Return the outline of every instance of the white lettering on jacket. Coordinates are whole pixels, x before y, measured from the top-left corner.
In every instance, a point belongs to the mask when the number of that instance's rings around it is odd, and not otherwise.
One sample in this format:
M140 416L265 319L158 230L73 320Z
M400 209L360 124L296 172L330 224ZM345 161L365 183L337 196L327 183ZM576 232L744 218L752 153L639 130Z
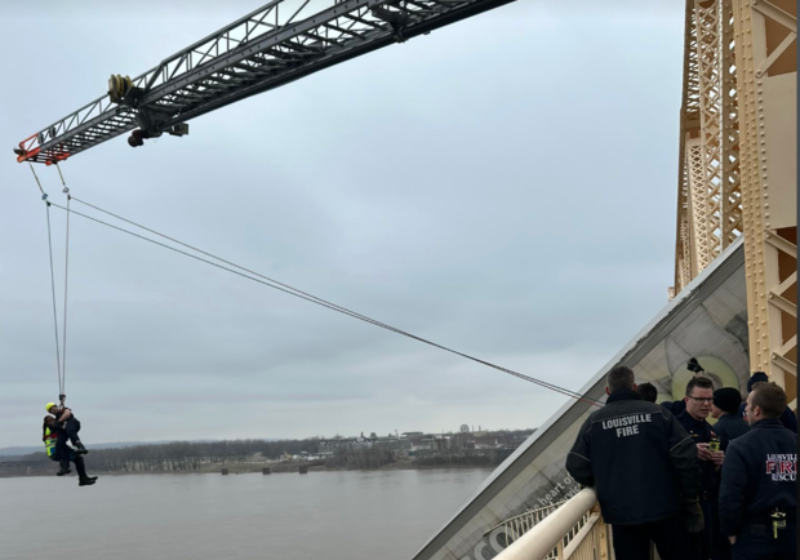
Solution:
M601 425L604 430L614 429L617 438L626 437L639 434L639 424L652 422L652 414L647 413L645 414L634 414L610 419L602 421Z
M770 476L772 481L783 482L792 482L796 481L797 463L796 454L768 454L766 462L766 474Z

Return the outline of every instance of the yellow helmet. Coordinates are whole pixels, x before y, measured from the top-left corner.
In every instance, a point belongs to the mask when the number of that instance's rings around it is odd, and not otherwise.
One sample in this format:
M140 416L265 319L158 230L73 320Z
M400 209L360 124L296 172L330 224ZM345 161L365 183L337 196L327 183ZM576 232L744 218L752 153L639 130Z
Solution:
M50 412L50 409L53 407L57 406L56 403L51 402L47 404L46 407L47 412Z

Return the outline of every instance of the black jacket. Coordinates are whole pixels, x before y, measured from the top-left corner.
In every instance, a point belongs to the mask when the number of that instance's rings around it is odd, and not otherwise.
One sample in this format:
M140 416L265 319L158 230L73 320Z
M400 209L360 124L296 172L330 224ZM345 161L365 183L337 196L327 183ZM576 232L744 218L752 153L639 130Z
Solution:
M729 445L730 441L743 435L749 431L749 427L745 421L734 414L726 414L721 416L711 429L718 437L720 441L720 449L725 452Z
M72 421L79 422L75 416L74 417L74 412L69 408L65 407L60 410L56 416L56 419L60 418L61 414L65 411L69 411L72 415L67 419L62 422L56 422L56 429L59 431L66 431L67 423Z
M665 519L679 513L682 507L682 495L689 498L697 497L700 486L700 471L697 459L697 450L692 440L670 412L659 405L641 400L634 391L617 391L608 398L606 406L590 415L582 427L574 445L567 458L566 468L572 477L581 484L595 487L605 521L613 525L637 525Z
M703 443L709 443L712 439L712 430L711 426L705 419L701 420L696 420L685 410L675 417L691 438L694 444ZM710 461L697 460L701 471L701 500L706 500L711 501L716 504L718 494L719 478L714 463Z
M686 410L686 404L684 400L680 400L676 401L669 401L663 402L660 404L674 415L672 416L678 416Z
M789 523L795 523L797 504L796 488L797 464L797 444L796 435L784 427L778 419L766 419L753 424L749 432L730 443L722 468L719 511L722 534L728 536L736 535L747 525L752 523L763 524L770 523L769 515L778 507L790 516Z

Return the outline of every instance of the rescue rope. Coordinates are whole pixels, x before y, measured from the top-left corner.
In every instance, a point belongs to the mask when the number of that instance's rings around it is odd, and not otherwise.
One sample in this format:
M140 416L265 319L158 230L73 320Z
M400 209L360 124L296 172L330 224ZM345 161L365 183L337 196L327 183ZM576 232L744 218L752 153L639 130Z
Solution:
M61 370L61 362L59 346L58 321L57 314L57 305L55 289L55 282L53 256L52 240L50 220L50 203L46 201L46 205L48 240L51 283L53 306L54 327L56 351L58 384L59 388L59 394L64 394Z
M62 374L62 364L59 346L60 346L58 329L57 306L54 271L53 252L51 227L50 212L50 203L32 164L28 162L39 189L42 195L42 199L45 203L48 239L49 258L53 312L56 354L57 364L57 377L59 389L59 395L64 394Z
M68 211L66 215L65 267L64 286L64 307L63 318L62 341L61 368L61 386L60 395L65 394L66 374L67 338L68 285L69 261L70 237L70 212ZM69 189L66 185L64 178L57 161L55 164L58 171L63 187L62 192L67 196L67 211L70 207L71 197Z
M410 333L307 293L243 267L144 226L74 197L75 201L168 240L226 264L220 264L131 231L69 208L51 202L54 207L75 215L175 252L266 286L327 308L451 353L559 393L596 406L603 406L599 401L576 392L515 371L447 347Z

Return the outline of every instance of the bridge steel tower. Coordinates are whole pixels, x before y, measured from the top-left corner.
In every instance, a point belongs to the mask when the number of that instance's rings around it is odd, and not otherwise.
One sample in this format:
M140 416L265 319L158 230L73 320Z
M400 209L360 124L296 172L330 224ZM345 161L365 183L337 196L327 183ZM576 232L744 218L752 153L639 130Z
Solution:
M669 289L671 299L739 236L744 235L750 367L752 372L763 371L788 391L791 409L797 410L797 189L797 126L796 122L797 74L796 25L797 5L795 0L687 0L680 138L677 224L674 286Z

